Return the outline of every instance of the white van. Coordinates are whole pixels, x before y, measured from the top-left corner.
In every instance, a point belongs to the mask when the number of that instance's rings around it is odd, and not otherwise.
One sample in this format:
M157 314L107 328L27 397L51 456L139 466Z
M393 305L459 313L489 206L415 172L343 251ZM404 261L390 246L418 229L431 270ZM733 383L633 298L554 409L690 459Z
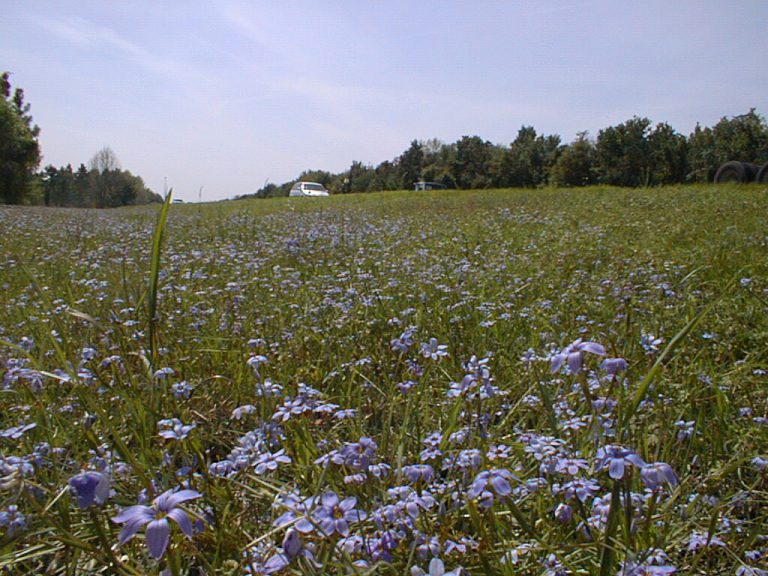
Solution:
M322 184L311 182L298 182L294 184L289 193L289 197L316 197L329 196L329 192Z

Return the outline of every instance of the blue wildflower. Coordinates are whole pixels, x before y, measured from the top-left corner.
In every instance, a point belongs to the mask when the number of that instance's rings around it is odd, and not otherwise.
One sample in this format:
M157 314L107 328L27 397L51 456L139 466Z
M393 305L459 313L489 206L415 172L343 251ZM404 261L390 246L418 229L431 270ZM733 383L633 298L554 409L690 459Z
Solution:
M291 458L285 454L285 450L282 449L274 453L266 452L260 455L254 466L256 473L260 475L277 469L280 464L291 463Z
M657 490L663 484L674 486L678 484L678 479L673 469L667 464L663 462L657 462L643 466L640 472L641 478L646 487L652 490Z
M448 355L447 346L439 344L437 338L431 337L429 341L421 344L420 350L423 357L432 359L433 361L437 361Z
M460 566L448 572L445 571L445 567L443 561L438 558L432 558L429 565L429 569L428 573L419 567L415 566L411 568L411 576L460 576L464 573L464 569Z
M577 339L566 347L560 352L552 357L551 362L551 369L552 373L558 372L565 363L567 363L570 373L574 375L579 373L582 369L584 354L588 352L596 355L605 356L606 352L605 348L601 345L595 342L585 342L581 339Z
M177 418L158 420L158 426L162 428L159 432L160 436L167 439L180 440L186 439L190 431L196 428L196 424L185 425Z
M119 542L123 544L131 539L142 526L147 525L146 534L146 542L150 555L157 560L163 556L168 545L170 537L170 525L168 518L172 519L186 536L191 539L193 535L193 525L187 513L178 506L184 502L201 497L201 494L193 490L168 490L154 499L152 506L140 505L130 506L111 519L118 524L124 524L118 538Z
M349 497L342 500L333 492L329 492L321 496L320 503L313 513L312 516L319 526L321 531L327 536L331 536L335 533L345 536L349 536L349 524L358 522L367 519L367 514L363 511L355 509L358 500L354 497Z
M108 475L95 471L85 471L73 477L68 482L69 490L72 495L76 497L77 505L83 509L87 508L94 504L100 505L105 503L109 496L110 492L110 481Z
M12 537L17 530L22 530L26 528L26 518L18 509L17 505L12 504L5 510L0 512L0 527L6 527L6 536Z
M597 455L598 462L597 467L597 472L608 467L609 476L615 480L621 480L624 476L626 466L634 466L642 469L645 465L642 459L633 451L617 445L606 445L598 450Z

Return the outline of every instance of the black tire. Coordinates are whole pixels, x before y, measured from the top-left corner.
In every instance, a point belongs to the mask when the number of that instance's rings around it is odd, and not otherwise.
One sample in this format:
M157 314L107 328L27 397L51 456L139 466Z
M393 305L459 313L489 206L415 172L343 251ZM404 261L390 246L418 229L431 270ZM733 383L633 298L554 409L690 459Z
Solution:
M754 182L759 171L760 167L756 164L748 162L743 162L745 169L745 182L748 183Z
M714 178L714 183L718 184L723 183L741 183L745 182L746 174L746 168L743 162L736 161L730 161L721 165L717 171Z
M760 168L758 172L755 180L757 183L768 184L768 162L765 162Z

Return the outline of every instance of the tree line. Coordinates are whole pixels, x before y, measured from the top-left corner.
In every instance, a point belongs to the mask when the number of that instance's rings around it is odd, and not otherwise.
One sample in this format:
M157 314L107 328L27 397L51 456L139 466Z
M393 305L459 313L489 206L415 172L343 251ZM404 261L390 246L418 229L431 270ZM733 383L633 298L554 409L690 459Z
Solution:
M163 201L161 197L147 188L141 178L122 169L115 153L108 146L97 152L86 165L82 163L76 170L70 165L58 168L48 164L41 172L37 170L41 160L41 152L38 139L40 128L33 123L29 104L25 102L24 90L18 87L12 90L10 74L6 72L0 76L0 203L103 208Z
M58 168L48 165L39 176L43 193L43 203L48 206L64 206L98 208L106 208L156 202L162 202L162 197L146 187L141 177L137 176L126 170L122 170L115 154L108 146L93 155L87 166L82 164L75 170L69 165Z
M560 136L539 134L532 126L522 126L510 145L494 144L477 136L465 136L453 143L444 143L438 140L412 141L407 149L395 159L373 166L355 160L347 170L336 174L322 170L305 170L296 180L319 182L335 193L412 189L416 181L436 182L448 188L464 189L518 187L532 188L545 186L578 187L599 184L629 187L651 186L697 182L711 182L717 168L729 159L762 163L768 161L768 124L754 108L745 114L722 118L712 127L697 125L689 137L678 133L667 123L654 124L650 119L637 116L617 125L600 130L594 139L582 131L571 143L563 144ZM239 197L264 197L287 196L293 181L278 185L269 183L254 194Z

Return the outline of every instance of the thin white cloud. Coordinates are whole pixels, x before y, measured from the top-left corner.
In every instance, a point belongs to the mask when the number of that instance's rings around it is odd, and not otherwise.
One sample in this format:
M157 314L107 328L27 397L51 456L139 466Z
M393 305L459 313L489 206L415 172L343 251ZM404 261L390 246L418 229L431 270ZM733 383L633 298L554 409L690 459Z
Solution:
M65 17L57 19L45 18L39 23L44 29L65 41L85 50L95 51L106 50L118 53L144 69L169 79L192 82L203 81L209 78L207 74L186 63L180 62L152 52L143 46L131 41L110 27L102 26L80 17Z

